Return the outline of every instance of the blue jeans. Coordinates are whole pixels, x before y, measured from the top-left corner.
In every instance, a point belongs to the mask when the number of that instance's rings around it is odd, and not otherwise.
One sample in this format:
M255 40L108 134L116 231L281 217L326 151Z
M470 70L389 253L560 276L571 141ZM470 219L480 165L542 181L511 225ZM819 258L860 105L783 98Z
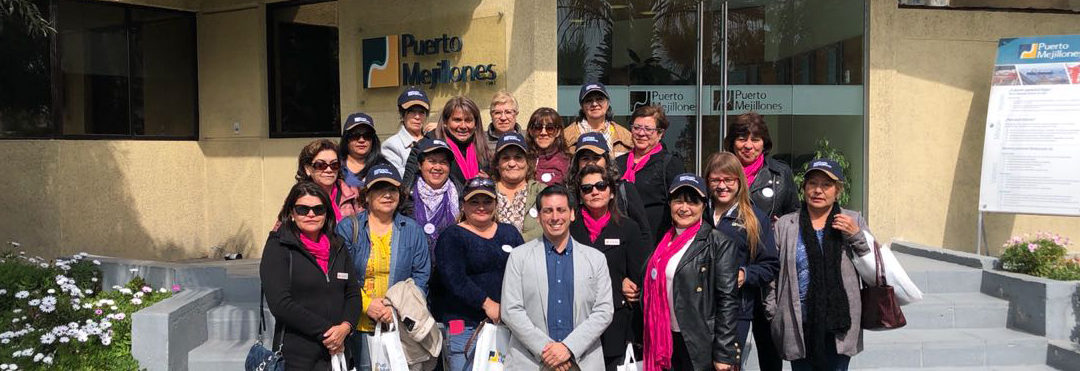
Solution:
M461 371L470 370L472 366L473 347L466 348L468 342L475 330L475 326L465 325L463 331L459 334L453 335L449 334L449 324L444 324L444 340L448 343L448 348L445 356L449 369L443 371Z

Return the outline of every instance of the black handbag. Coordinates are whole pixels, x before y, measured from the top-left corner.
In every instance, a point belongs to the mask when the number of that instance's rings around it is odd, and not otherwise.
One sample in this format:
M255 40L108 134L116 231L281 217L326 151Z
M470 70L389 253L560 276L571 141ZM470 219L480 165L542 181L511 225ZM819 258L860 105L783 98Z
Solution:
M282 331L282 338L276 351L272 351L263 344L264 337L263 336L266 329L265 319L264 300L265 295L260 284L259 314L260 324L256 342L252 346L249 350L245 362L245 371L284 371L285 367L284 358L282 354L282 350L284 341L284 331ZM292 255L289 254L289 266L290 281L292 276Z
M906 320L897 300L892 286L888 285L885 278L884 267L879 244L875 242L872 248L875 255L875 265L876 281L874 286L864 286L860 292L862 305L861 328L869 330L884 330L900 328L906 325Z

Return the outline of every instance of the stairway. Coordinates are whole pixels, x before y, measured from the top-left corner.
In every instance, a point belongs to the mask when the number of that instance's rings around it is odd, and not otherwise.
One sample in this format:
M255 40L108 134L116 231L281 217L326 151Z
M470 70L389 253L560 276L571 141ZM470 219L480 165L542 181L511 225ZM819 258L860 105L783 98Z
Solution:
M864 350L851 360L850 369L902 370L1055 370L1046 365L1047 342L1045 338L1006 328L1009 302L980 293L982 270L905 254L895 253L912 279L924 293L924 300L902 307L908 324L902 329L886 331L864 331ZM745 369L758 370L756 354L750 354ZM791 367L785 361L785 370Z
M224 299L222 303L206 313L207 318L208 340L188 353L188 368L193 371L236 370L243 370L247 353L257 337L259 326L259 317L260 283L258 273L259 260L251 261L227 266L227 280L224 289ZM267 325L265 345L271 347L274 319L269 310L264 308Z

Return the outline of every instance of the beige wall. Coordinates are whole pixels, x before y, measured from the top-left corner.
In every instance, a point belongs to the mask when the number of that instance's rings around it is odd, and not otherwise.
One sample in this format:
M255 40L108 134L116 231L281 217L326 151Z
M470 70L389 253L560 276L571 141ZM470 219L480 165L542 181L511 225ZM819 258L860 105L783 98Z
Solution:
M982 148L990 80L998 38L1007 37L1080 33L1080 15L1010 12L898 9L895 0L872 0L870 9L869 152L869 210L872 226L882 238L910 241L962 251L974 251ZM1002 243L1012 235L1052 230L1080 241L1080 219L1075 218L1001 214L987 214L986 235L991 252L998 254Z
M259 256L267 233L294 178L298 150L313 138L268 139L266 26L264 2L211 0L128 0L123 2L198 11L199 141L21 140L0 141L0 153L5 154L0 170L8 179L0 184L0 203L5 209L0 226L0 238L19 242L28 253L46 256L84 252L125 257L176 260L205 257L240 251L249 256ZM505 88L516 94L523 112L556 104L555 0L472 0L451 6L439 1L408 2L389 7L378 1L341 0L339 6L342 116L359 109L375 115L381 135L389 136L397 130L395 102L399 89L387 88L367 93L361 87L359 41L363 36L410 32L422 38L444 33L464 36L465 50L451 60L496 63L499 76L496 85L476 83L433 90L433 108L441 106L452 95L468 93L485 111L492 93Z

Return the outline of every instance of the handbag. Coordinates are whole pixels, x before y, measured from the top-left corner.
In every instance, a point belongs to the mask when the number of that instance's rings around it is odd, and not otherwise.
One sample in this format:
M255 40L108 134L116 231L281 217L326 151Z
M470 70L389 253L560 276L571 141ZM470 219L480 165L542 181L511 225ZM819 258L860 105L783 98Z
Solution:
M356 371L355 367L350 369L348 366L347 359L344 352L331 356L332 371Z
M897 300L892 286L888 285L886 281L880 250L880 245L875 242L872 246L874 251L876 279L874 285L864 285L860 292L862 307L861 328L871 330L884 330L900 328L906 325L906 320Z
M644 367L643 362L638 362L635 358L634 351L632 343L628 343L627 346L625 355L622 364L616 366L616 371L641 371Z
M366 336L370 351L371 371L410 371L401 343L397 323L398 322L396 310L392 310L393 319L386 331L382 330L383 325L378 323L375 327L375 331L374 335Z
M285 368L284 359L281 352L283 345L283 338L276 351L272 351L263 345L263 336L266 327L262 293L259 300L259 306L260 326L256 341L249 350L245 362L245 371L283 371ZM260 293L262 291L260 286Z
M503 371L505 367L506 357L509 351L510 333L508 327L501 325L496 325L485 319L480 325L473 335L473 338L469 341L475 340L475 345L472 357L472 371ZM467 344L466 349L470 348Z
M880 256L885 274L885 282L892 286L898 302L901 306L907 305L922 300L923 294L911 279L889 247L881 246L876 251L872 249L870 254L859 257L853 257L853 263L863 282L870 286L876 283L876 259ZM868 232L863 230L868 245L873 247L876 242L873 236Z

